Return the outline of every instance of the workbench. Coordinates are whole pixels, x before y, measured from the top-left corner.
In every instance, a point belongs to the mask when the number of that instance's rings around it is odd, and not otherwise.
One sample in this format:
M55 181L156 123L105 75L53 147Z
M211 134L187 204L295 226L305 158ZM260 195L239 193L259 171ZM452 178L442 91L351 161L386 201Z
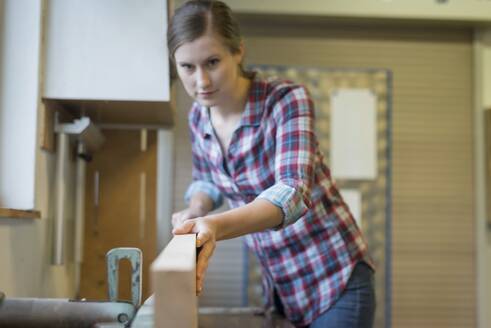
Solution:
M140 250L135 248L118 248L110 250L106 256L108 276L108 300L101 301L31 298L10 298L0 291L0 326L16 328L42 327L57 328L73 327L80 328L164 328L168 327L191 328L226 328L235 327L294 328L284 317L274 312L255 307L225 308L198 307L196 292L196 235L190 234L175 236L165 249L152 264L152 275L154 294L141 304L141 272L142 254ZM123 259L129 260L132 267L132 301L121 301L118 297L118 262Z
M198 309L198 328L229 328L233 327L240 328L290 328L294 328L294 326L274 312L264 311L262 308L252 307L232 308L220 307L203 307ZM154 328L154 309L153 298L151 297L140 307L130 327L143 328Z

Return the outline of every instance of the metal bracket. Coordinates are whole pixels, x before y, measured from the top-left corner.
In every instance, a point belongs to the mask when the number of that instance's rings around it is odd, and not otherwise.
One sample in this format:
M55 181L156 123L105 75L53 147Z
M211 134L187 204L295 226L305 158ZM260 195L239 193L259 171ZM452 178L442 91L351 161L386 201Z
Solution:
M63 123L59 122L58 115L55 115L55 133L63 133L76 136L79 141L83 142L89 151L93 152L101 148L105 140L104 136L99 128L93 123L89 117L82 117L78 119L74 119L72 123Z
M141 278L142 274L142 251L137 248L120 247L122 248L114 248L107 252L106 257L108 280L108 292L109 300L113 302L118 301L118 277L119 261L122 259L128 259L130 262L132 267L131 284L132 304L136 307L140 307L142 296L142 282Z

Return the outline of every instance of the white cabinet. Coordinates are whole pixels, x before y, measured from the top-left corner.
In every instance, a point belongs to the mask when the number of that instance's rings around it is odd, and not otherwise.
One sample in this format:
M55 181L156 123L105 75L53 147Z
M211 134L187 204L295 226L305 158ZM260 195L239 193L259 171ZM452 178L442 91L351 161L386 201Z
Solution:
M169 66L166 42L167 18L167 0L48 0L46 14L45 77L44 98L57 99L84 100L163 102L169 101Z

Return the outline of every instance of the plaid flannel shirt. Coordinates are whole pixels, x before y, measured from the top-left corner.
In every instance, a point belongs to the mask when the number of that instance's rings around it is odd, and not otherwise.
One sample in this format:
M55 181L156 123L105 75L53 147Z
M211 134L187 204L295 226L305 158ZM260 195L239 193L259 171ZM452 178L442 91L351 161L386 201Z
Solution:
M273 293L275 289L283 305L287 318L297 326L309 325L315 318L330 307L341 294L356 263L363 260L373 266L367 252L367 246L347 206L341 197L320 152L314 131L314 109L312 100L304 87L285 81L261 79L257 73L251 86L247 103L239 125L233 134L225 159L214 132L209 115L209 109L194 103L189 114L193 161L193 180L184 197L188 200L197 191L208 193L217 208L226 197L231 208L246 204L257 198L266 199L282 209L284 216L283 224L277 228L247 235L245 239L248 246L257 256L263 272L263 289L267 308L273 304Z

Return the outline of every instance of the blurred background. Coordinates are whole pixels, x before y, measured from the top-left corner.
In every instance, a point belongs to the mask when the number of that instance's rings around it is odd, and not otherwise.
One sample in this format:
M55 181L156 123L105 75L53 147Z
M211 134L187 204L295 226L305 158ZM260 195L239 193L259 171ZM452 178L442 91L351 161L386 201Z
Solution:
M352 96L352 105L372 110L374 122L345 122L353 130L371 125L375 133L371 152L375 170L373 176L349 176L334 172L335 179L346 194L364 232L377 266L377 327L491 327L491 204L490 199L491 155L491 0L392 1L388 0L227 1L240 21L246 49L246 67L264 74L285 77L306 85L315 99L319 143L329 165L334 166L334 148L347 150L339 156L363 163L363 158L333 142L335 98L349 91L367 91L374 103ZM107 299L105 253L113 247L130 246L143 249L144 299L151 294L147 268L170 239L170 214L186 207L182 197L191 179L191 154L186 116L191 103L179 81L173 79L165 42L168 18L183 1L148 0L90 1L62 0L0 0L0 290L10 297L71 298ZM261 305L259 273L254 259L244 247L241 238L220 242L209 270L200 306L232 307ZM123 297L129 298L129 264L122 264L120 283ZM91 123L84 127L79 118L88 117Z

